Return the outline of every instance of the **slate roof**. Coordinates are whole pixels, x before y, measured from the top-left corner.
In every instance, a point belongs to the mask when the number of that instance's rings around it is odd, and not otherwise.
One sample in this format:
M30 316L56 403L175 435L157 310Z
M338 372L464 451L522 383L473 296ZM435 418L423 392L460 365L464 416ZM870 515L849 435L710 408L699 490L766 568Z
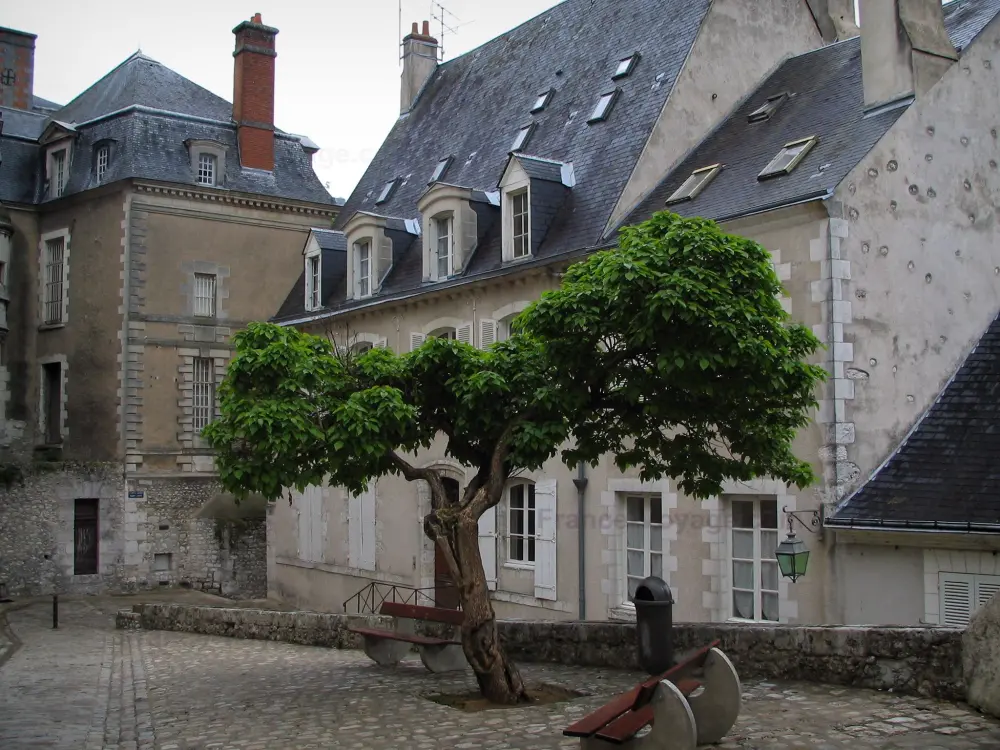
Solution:
M666 208L683 216L696 216L716 220L730 219L821 196L835 189L905 111L905 106L864 117L860 37L854 38L793 57L784 62L656 187L622 223L637 223ZM955 46L963 50L1000 10L1000 0L964 0L944 6L946 27ZM818 135L818 143L790 174L760 181L756 178L787 142ZM719 163L725 166L694 200L665 206L666 201L694 170ZM749 123L747 117L771 97L785 92L792 94L767 121Z
M997 317L933 404L897 449L860 489L846 499L825 523L833 527L898 528L921 529L936 528L969 531L1000 530L1000 362L1000 321Z
M184 141L192 139L215 140L227 147L225 181L217 189L331 205L337 205L312 169L311 141L304 145L300 138L277 130L275 137L275 167L273 172L243 168L239 162L236 128L232 120L232 105L151 58L135 53L66 105L53 111L24 111L2 108L5 126L2 140L3 166L0 170L0 202L39 203L49 200L44 194L44 151L36 141L50 122L68 123L77 129L64 196L97 186L94 165L95 144L111 140L112 148L105 183L134 178L195 185L190 156Z
M568 0L470 52L441 64L410 112L398 120L339 215L337 227L342 227L357 210L404 218L418 218L417 203L440 159L454 157L445 177L448 183L486 192L495 191L519 128L533 121L538 125L524 148L534 156L572 164L577 184L536 252L541 261L597 245L652 128L669 95L710 5L710 0ZM422 287L421 242L415 241L387 278L381 298L410 293ZM483 239L465 273L465 278L501 269L498 221ZM606 122L586 123L601 94L616 86L622 90ZM613 82L611 78L620 60L638 51L642 57L629 77ZM387 203L374 205L384 185L396 177L403 180ZM293 300L294 290L282 308L282 317L303 312L303 299ZM539 93L551 88L555 92L542 112L529 113Z

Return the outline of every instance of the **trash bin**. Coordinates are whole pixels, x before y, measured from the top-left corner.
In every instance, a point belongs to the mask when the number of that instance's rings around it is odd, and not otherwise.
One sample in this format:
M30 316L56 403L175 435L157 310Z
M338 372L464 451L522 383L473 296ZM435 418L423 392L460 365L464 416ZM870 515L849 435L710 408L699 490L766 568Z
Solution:
M669 586L660 577L652 576L640 581L633 599L637 620L638 657L641 668L651 675L661 674L673 666L672 612L673 598Z

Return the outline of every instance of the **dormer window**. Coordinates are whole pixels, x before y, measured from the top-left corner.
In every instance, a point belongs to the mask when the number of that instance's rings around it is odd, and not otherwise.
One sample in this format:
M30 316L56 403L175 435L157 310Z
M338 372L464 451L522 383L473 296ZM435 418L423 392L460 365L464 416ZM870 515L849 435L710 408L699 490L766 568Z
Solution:
M545 109L551 99L554 92L552 88L538 94L530 111L532 113L536 113Z
M633 71L639 59L639 54L636 53L619 61L618 65L612 77L613 80L615 80L626 77Z
M445 279L452 275L454 264L453 259L454 255L453 250L454 243L453 220L451 216L442 216L434 219L436 251L437 279Z
M441 180L449 167L453 159L451 155L438 162L428 184L432 184Z
M782 149L762 171L758 176L758 180L764 180L788 174L801 162L818 141L816 136L809 137L786 143Z
M306 309L310 311L317 310L321 307L321 255L317 254L306 258Z
M603 121L607 119L619 94L619 88L612 91L605 92L600 97L588 121L588 124Z
M512 223L513 258L517 259L529 256L531 250L530 245L529 198L527 189L510 195L510 208Z
M386 183L383 188L376 201L377 205L387 202L392 196L399 182L397 178Z
M372 244L370 239L363 239L354 243L355 264L357 279L357 296L360 298L371 296L373 287L372 280L373 276L372 271Z
M198 155L198 165L196 179L197 183L202 185L213 186L216 184L217 165L217 157L213 154L203 152Z
M51 166L50 170L51 190L53 197L60 197L64 192L67 176L67 149L64 148L56 150L51 153Z
M716 164L710 166L695 170L673 194L666 200L666 205L670 205L681 202L694 199L721 170L722 164Z
M527 144L535 128L535 124L531 123L520 128L511 146L510 151L515 152L522 150Z
M193 178L196 184L211 187L221 187L225 185L225 169L227 146L219 142L211 140L186 140L185 144L189 150L190 162Z
M95 160L95 164L96 178L98 183L102 183L107 173L110 160L110 145L104 144L97 148Z
M788 93L781 93L776 95L769 97L764 104L752 112L748 117L748 122L753 123L767 120L771 118L788 97Z

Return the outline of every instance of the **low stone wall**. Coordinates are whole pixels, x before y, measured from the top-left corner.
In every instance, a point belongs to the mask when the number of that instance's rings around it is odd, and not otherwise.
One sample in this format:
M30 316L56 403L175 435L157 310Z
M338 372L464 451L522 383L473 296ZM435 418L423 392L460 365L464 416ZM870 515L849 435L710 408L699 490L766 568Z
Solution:
M674 628L675 653L680 656L716 640L744 678L801 680L870 688L951 700L964 700L965 688L962 671L962 632L951 629L796 626L741 624L679 623ZM180 631L338 648L361 648L361 639L347 631L348 626L390 627L390 617L218 608L170 604L147 604L134 607L143 628ZM499 632L513 660L527 662L549 662L584 666L638 669L634 623L529 621L499 621ZM418 631L431 634L436 630L430 625Z

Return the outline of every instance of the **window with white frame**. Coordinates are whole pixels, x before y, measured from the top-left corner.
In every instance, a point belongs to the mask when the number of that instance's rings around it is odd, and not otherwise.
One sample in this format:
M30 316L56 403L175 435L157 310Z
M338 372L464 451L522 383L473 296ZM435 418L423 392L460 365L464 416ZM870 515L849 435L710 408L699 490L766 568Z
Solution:
M536 533L536 523L535 485L531 483L517 483L508 488L507 519L508 554L507 558L510 563L535 564L537 531Z
M626 555L626 583L627 598L630 603L639 583L648 576L664 577L663 566L663 535L662 498L658 495L629 495L625 497L626 513L625 545Z
M98 182L103 182L108 169L110 157L110 146L106 144L99 147L96 154L96 178Z
M527 257L530 253L529 228L529 202L527 190L510 195L512 227L513 258L519 258Z
M318 254L306 258L306 306L307 310L316 310L320 308L321 304L321 258Z
M437 279L445 279L451 275L453 271L453 221L451 216L443 216L434 219L436 249Z
M198 184L212 186L216 185L217 159L216 155L202 152L198 156L196 180Z
M355 258L357 265L357 295L360 297L366 297L372 295L372 264L371 241L366 239L354 243Z
M44 324L56 324L64 322L65 264L65 237L56 237L45 241L44 309Z
M50 176L53 196L58 197L62 195L65 187L67 175L67 149L60 149L53 152L51 158L51 172Z
M732 617L738 619L775 622L779 620L779 569L775 554L778 543L778 517L777 500L773 498L735 498L730 498L731 517L732 607Z
M213 362L210 358L196 357L193 362L193 429L199 433L214 419L215 396L215 386Z
M194 299L194 315L201 317L216 317L217 279L215 274L196 273L194 277L195 294Z

